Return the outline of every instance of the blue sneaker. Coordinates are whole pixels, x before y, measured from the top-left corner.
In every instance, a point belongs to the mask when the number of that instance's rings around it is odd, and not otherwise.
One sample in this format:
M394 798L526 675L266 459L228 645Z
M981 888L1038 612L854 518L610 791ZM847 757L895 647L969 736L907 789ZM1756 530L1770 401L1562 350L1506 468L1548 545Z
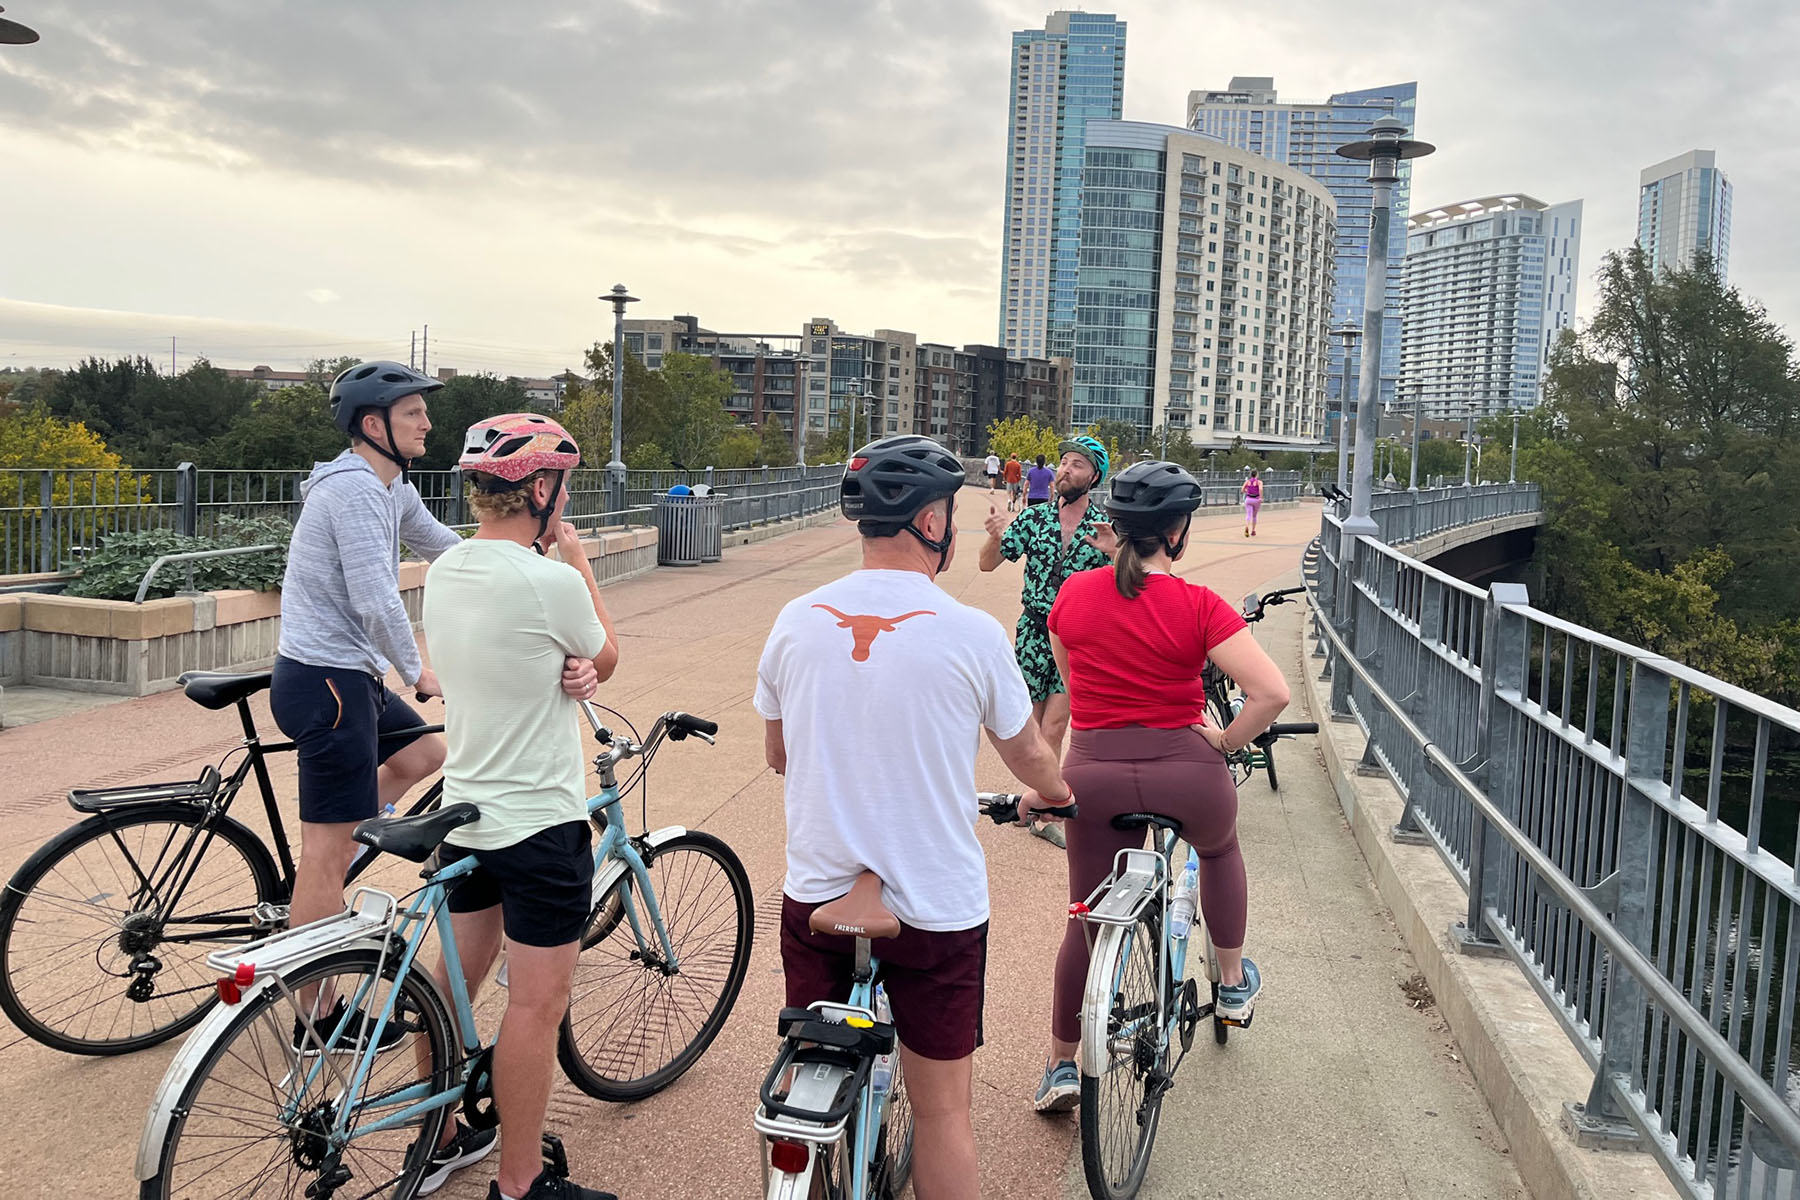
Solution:
M1255 1001L1262 989L1260 971L1252 959L1245 957L1242 962L1244 978L1242 984L1234 987L1219 986L1214 1014L1223 1019L1247 1023L1252 1015Z
M1071 1059L1048 1064L1034 1099L1034 1107L1038 1112L1053 1113L1069 1111L1078 1105L1080 1093L1080 1077L1076 1063Z

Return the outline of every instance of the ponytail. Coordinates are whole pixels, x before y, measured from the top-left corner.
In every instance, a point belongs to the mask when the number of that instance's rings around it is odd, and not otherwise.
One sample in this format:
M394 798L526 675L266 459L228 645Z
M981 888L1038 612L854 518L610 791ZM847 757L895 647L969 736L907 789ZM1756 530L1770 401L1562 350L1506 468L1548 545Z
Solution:
M1142 539L1121 537L1115 560L1115 582L1120 595L1127 599L1135 599L1145 586L1147 575L1143 558L1159 549L1159 539Z

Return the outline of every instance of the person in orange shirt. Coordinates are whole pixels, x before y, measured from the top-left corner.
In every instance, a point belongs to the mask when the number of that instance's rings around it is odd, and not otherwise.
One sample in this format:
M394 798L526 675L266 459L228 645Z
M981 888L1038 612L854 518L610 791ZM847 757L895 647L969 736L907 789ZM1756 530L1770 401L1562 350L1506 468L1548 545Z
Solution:
M1018 456L1015 452L1009 456L1003 467L1003 477L1006 483L1009 496L1008 511L1015 511L1021 501L1023 468Z

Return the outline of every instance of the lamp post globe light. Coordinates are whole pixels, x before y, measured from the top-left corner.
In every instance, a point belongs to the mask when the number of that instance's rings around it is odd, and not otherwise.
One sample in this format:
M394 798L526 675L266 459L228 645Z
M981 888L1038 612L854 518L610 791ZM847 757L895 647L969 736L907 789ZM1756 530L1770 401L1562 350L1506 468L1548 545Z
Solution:
M615 332L612 351L612 389L613 393L611 457L606 466L608 490L608 508L615 515L623 514L626 506L626 468L622 458L622 408L624 368L623 325L625 305L639 299L629 295L624 285L616 283L609 293L599 297L613 304L615 320Z
M1374 482L1369 454L1376 432L1385 299L1387 287L1393 185L1398 181L1398 163L1430 154L1435 146L1405 137L1406 123L1391 116L1377 119L1371 126L1369 139L1337 147L1336 154L1349 159L1368 162L1372 195L1365 280L1361 371L1354 455L1356 464L1351 493L1351 513L1342 525L1340 571L1348 567L1354 556L1357 537L1377 536L1380 530L1370 515ZM1348 621L1351 588L1337 588L1340 621Z
M1343 340L1343 366L1339 392L1339 414L1337 436L1337 447L1336 484L1340 491L1346 490L1348 481L1348 432L1350 417L1353 407L1351 402L1352 382L1352 352L1356 338L1362 337L1362 330L1356 326L1347 322L1342 326L1335 328L1332 332Z
M0 18L0 44L9 45L23 45L35 43L39 40L39 34L33 29L10 19Z

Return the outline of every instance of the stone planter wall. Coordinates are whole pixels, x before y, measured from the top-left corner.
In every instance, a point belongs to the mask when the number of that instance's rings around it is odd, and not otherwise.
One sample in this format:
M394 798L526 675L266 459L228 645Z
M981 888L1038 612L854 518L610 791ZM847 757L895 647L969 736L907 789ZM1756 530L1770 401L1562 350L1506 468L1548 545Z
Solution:
M191 670L252 670L268 666L275 656L280 628L280 592L219 591L147 601L143 604L32 593L0 596L0 686L22 684L135 696L173 688L178 675ZM604 585L654 568L656 560L656 531L648 527L605 532L585 541L596 579ZM400 567L402 598L414 625L420 620L427 563L403 562Z

